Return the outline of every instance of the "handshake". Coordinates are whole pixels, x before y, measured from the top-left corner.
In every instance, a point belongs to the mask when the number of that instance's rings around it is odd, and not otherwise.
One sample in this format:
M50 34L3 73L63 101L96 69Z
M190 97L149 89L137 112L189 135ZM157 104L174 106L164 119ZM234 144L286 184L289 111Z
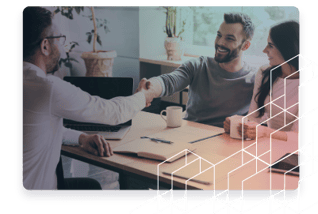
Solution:
M144 93L146 100L146 107L149 107L154 98L159 97L162 91L162 88L160 84L157 80L152 79L148 80L146 78L142 78L140 82L136 91L137 92L135 93L140 92Z

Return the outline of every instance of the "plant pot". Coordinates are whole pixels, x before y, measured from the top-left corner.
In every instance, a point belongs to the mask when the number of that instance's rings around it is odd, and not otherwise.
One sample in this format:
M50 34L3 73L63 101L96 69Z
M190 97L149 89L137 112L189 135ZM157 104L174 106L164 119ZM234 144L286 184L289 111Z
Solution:
M167 56L167 60L178 61L180 61L182 57L184 54L184 47L183 42L180 38L172 37L166 37L164 44L166 51Z
M112 70L114 59L117 55L116 51L99 51L95 52L83 52L81 56L84 59L86 68L86 76L89 77L112 77Z

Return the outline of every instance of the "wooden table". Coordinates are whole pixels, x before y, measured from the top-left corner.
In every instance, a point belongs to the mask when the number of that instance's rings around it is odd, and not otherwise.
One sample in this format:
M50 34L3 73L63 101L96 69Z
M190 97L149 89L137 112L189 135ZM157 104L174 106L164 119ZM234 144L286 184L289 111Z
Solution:
M242 140L232 139L225 133L220 136L195 143L196 145L195 155L191 154L179 159L172 163L162 163L158 161L119 154L115 154L110 157L100 157L89 154L78 147L62 146L62 155L64 155L78 160L120 173L120 189L127 189L126 180L127 176L133 176L144 181L160 185L160 188L167 188L217 190L224 190L228 189L233 190L252 190L269 190L296 189L298 186L299 177L269 172L267 164L272 163L278 159L286 153L292 153L298 149L298 143L273 140L270 144L270 139L266 138L259 139L256 145L256 141L244 141L244 152L242 149ZM133 120L131 129L122 141L109 141L113 148L122 145L138 138L143 135L150 135L167 129L165 121L160 118L160 115L144 112L139 112ZM209 177L212 183L211 185L201 184L196 182L174 177L172 183L171 176L162 174L163 170L171 172L178 169L186 164L186 163L194 162L183 169L191 172L195 177L200 171L208 170L198 175L202 177ZM190 126L211 131L217 129L215 127L184 120L182 126Z

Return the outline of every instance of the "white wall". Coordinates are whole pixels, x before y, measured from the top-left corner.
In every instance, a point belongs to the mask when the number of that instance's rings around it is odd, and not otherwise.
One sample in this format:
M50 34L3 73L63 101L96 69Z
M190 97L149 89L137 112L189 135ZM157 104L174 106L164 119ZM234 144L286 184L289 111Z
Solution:
M132 77L134 80L134 91L139 83L139 7L95 7L95 14L96 18L107 19L107 26L110 31L106 35L103 28L99 28L98 31L101 39L102 45L101 47L97 42L96 47L99 50L116 50L118 56L114 59L113 74L114 77ZM61 73L64 73L68 75L79 76L85 75L86 71L84 62L80 56L83 51L93 51L93 45L91 41L90 45L87 41L87 37L86 32L90 32L93 28L93 22L88 18L84 16L91 16L91 10L86 7L83 12L79 15L74 11L73 13L74 19L70 20L60 14L56 15L61 27L61 32L67 36L67 42L76 41L80 45L73 49L70 56L75 58L79 63L73 62L73 69L69 73L69 69L65 67L61 69ZM56 8L51 8L52 10Z
M158 7L140 7L139 12L139 23L140 33L139 38L140 50L139 48L141 58L145 57L154 56L160 55L165 53L164 42L166 35L164 32L165 20L165 14L163 10Z
M140 36L139 40L140 48L140 58L146 58L154 56L165 54L164 41L167 36L164 32L165 23L166 19L166 16L163 9L158 7L140 7L139 12L139 20ZM170 102L179 103L179 92L173 95L168 97L163 97L162 100ZM168 73L174 70L174 68L163 66L162 65L161 74ZM184 105L187 100L187 95L185 95L184 100Z

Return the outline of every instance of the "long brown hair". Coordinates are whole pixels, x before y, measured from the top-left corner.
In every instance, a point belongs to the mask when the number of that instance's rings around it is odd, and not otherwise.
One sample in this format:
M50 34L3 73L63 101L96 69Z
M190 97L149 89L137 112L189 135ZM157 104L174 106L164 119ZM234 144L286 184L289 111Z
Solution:
M298 71L299 67L298 57L296 57L299 53L299 23L293 21L289 21L277 25L271 28L270 33L270 37L272 41L277 48L280 52L284 59L289 65L294 67ZM266 97L270 94L270 85L271 81L270 78L270 74L271 70L275 68L272 72L272 84L282 75L281 65L276 68L277 64L263 71L262 76L263 74L262 82L258 92L254 98L258 105L258 108L260 108L258 117L263 117L265 110L265 108L263 108ZM296 58L289 61L287 61L294 57Z

